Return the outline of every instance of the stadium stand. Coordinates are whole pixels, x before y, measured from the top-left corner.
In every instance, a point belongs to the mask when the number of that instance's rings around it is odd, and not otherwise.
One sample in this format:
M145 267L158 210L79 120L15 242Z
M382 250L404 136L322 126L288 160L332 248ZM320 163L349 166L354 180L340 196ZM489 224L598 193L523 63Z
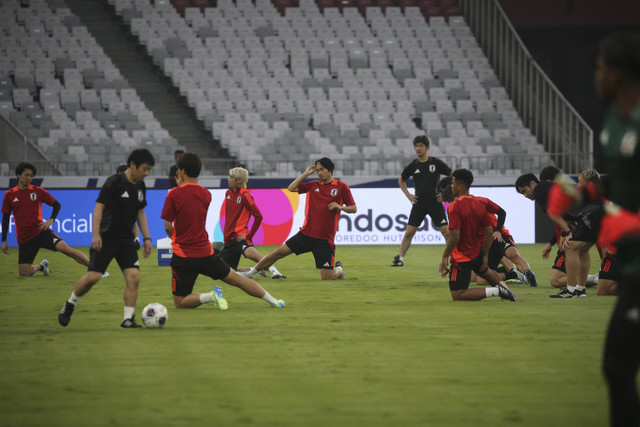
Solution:
M116 12L168 80L180 92L210 135L256 175L276 176L304 169L309 160L322 155L334 155L339 172L351 175L398 175L413 153L411 141L418 134L430 135L433 152L454 167L466 165L478 173L516 174L548 162L548 155L525 126L452 0L354 2L267 0L169 1L108 0ZM31 139L65 174L110 175L127 151L136 146L148 146L158 155L160 170L168 169L173 149L179 147L77 18L61 0L35 0L26 7L17 3L1 6L0 111Z

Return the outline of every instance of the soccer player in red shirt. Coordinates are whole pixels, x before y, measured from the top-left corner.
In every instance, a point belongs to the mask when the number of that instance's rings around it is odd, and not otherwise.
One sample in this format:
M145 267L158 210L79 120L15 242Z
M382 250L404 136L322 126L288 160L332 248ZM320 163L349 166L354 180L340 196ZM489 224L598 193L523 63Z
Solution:
M197 182L202 166L201 159L197 154L186 152L179 161L177 173L179 186L170 190L167 195L161 216L165 221L165 230L172 239L173 256L171 261L172 275L172 288L174 303L177 308L194 308L202 304L214 301L220 309L227 310L227 303L219 286L215 286L210 293L192 293L194 285L199 274L205 275L215 280L219 279L228 284L238 287L251 296L263 299L275 307L281 308L285 306L284 301L275 299L256 282L237 273L215 254L208 237L205 226L208 208L211 202L211 193Z
M469 189L473 181L473 174L467 169L457 169L452 174L452 191L456 199L448 208L449 220L449 234L439 270L443 277L448 273L450 290L453 300L477 300L497 296L510 301L519 301L516 297L500 279L498 273L488 268L488 255L492 240L492 226L486 210L486 205L473 196L469 195ZM484 278L496 287L469 289L470 280L472 271ZM451 255L451 269L449 265L449 259Z
M45 189L30 184L36 173L36 169L34 165L22 162L16 168L16 175L18 179L18 185L5 193L2 208L3 215L2 226L2 250L5 254L9 254L8 244L6 240L9 230L10 216L13 211L19 249L18 263L20 276L31 276L40 270L46 277L50 273L48 260L44 260L36 266L32 264L40 248L44 248L62 253L72 258L81 265L88 266L89 260L87 256L80 251L69 246L49 228L53 223L62 206ZM54 207L51 216L47 221L42 222L42 215L41 202Z
M313 165L309 165L305 171L289 185L288 190L292 192L307 193L305 212L305 221L299 232L288 240L279 248L267 255L248 272L242 274L251 277L259 271L269 267L278 260L294 253L298 255L309 252L313 253L317 269L320 269L322 280L344 279L344 269L340 261L334 261L335 253L334 239L341 210L347 213L357 213L357 208L348 185L333 178L334 163L328 158L324 157L316 161ZM313 173L317 173L319 180L302 182Z
M258 230L262 221L263 217L253 198L247 188L249 173L245 168L237 167L229 170L228 184L229 188L225 194L224 206L225 210L224 245L221 254L222 259L232 268L238 271L248 271L249 268L238 268L241 254L257 263L263 258L252 243L252 238ZM276 267L272 265L269 270L272 274L272 279L286 278L286 276L278 271ZM253 215L254 221L250 231L248 228L249 220ZM262 271L258 274L268 275L267 271Z

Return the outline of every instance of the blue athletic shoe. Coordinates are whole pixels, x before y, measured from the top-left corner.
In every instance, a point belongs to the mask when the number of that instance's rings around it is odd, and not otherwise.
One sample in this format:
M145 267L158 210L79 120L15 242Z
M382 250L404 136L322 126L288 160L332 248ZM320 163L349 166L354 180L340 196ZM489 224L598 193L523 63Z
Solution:
M526 270L524 274L530 287L536 287L538 286L535 274L530 270Z
M215 286L212 291L211 294L212 292L213 299L217 306L222 310L227 310L228 306L227 302L224 297L223 297L221 288L219 286Z

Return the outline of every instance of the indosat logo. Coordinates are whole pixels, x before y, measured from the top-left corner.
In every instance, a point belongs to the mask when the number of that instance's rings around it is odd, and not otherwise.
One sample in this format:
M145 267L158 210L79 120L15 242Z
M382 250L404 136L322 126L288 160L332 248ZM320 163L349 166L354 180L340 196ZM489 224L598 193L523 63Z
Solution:
M253 238L253 243L257 245L280 245L285 242L291 232L295 215L298 210L300 203L300 198L298 193L292 193L285 189L250 189L249 192L263 215L263 219L260 227ZM216 225L214 231L214 241L224 241L224 228L226 223L225 206L224 202L220 209L219 220ZM254 220L251 216L247 229L251 230ZM233 202L235 204L236 200L225 200L226 203Z

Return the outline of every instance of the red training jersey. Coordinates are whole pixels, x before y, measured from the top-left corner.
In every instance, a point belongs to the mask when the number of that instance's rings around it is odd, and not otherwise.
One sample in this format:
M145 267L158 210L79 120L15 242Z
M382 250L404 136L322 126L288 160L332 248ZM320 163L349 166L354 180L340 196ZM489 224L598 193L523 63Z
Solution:
M2 213L13 214L16 227L17 239L19 245L35 237L43 231L38 227L42 222L42 215L41 202L51 206L57 201L44 189L37 186L30 185L26 190L20 190L17 186L7 191L4 196L2 208ZM8 233L8 230L3 230L4 233Z
M334 179L331 183L325 184L319 180L303 183L298 186L298 193L302 194L307 192L305 211L305 220L303 225L300 230L305 236L321 239L328 240L332 249L334 249L334 239L341 211L338 209L331 210L327 207L331 202L335 202L339 205L343 206L351 206L355 205L349 186L344 182Z
M491 225L485 203L470 195L458 197L452 204L449 205L449 229L456 229L460 231L460 239L451 254L454 261L459 262L465 262L470 261L478 257L483 248L484 242L484 228Z
M213 250L205 227L208 208L211 202L211 193L199 184L193 183L186 183L170 190L167 195L160 218L173 223L174 231L172 237L172 248L175 255L182 257L191 257L198 258L213 255Z
M248 240L251 240L257 231L262 221L263 217L248 189L240 186L235 192L229 188L225 194L225 203L224 201L225 213L224 242L226 244L236 239L240 235L246 235ZM250 233L248 229L248 223L252 215L254 219Z
M510 234L508 230L503 226L501 230L497 230L497 226L498 222L496 216L501 207L491 200L485 197L473 196L485 204L492 227L494 231L498 231L502 234Z

